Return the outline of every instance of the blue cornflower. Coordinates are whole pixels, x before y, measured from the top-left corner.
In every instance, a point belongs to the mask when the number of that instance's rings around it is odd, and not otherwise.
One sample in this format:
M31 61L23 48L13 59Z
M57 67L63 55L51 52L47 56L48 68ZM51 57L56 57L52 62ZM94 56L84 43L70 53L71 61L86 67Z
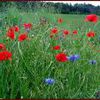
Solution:
M92 64L96 64L96 60L89 60L89 63Z
M80 55L76 54L77 55L72 55L68 57L69 60L74 62L75 61L79 59L80 59Z
M76 58L76 60L80 59L80 55L77 54L73 56L77 57Z
M55 82L55 80L51 78L46 78L45 81L45 83L49 85L50 84L54 84Z

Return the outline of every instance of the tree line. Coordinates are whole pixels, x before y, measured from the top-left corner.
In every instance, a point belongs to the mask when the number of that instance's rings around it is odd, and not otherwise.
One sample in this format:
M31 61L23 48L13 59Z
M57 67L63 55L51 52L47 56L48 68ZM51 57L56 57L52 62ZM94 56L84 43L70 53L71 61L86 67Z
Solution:
M49 11L53 11L54 13L69 14L88 14L92 13L95 14L100 15L100 6L96 6L89 4L84 4L86 3L82 4L74 4L74 5L66 3L60 3L46 2L40 2L36 1L34 2L30 1L20 2L16 1L18 2L0 2L0 11L3 11L8 9L6 8L12 7L13 7L13 6L22 11L27 11L29 10L34 11L34 10L43 8L48 10Z

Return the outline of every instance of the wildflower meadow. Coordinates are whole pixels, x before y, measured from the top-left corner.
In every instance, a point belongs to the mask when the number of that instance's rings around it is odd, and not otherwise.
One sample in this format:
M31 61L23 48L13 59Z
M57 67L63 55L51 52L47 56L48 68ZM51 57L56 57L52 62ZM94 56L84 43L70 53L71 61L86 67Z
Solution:
M96 98L96 93L100 92L100 16L96 14L91 13L87 14L61 14L57 12L52 8L48 10L43 8L34 8L34 11L31 10L31 8L27 11L22 11L17 9L16 6L9 6L4 12L0 12L0 98L6 99L7 98L11 99L22 98L20 99L27 98L39 98L46 99L53 98L57 99L60 98L64 99L69 98L69 99L76 98ZM100 94L99 97L100 99Z

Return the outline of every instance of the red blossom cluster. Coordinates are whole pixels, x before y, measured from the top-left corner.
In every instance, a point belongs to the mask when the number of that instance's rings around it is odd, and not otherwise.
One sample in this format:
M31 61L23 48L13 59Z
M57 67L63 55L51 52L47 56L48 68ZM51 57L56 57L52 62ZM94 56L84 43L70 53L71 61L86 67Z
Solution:
M31 29L32 28L32 24L30 23L24 23L23 25L25 29Z
M87 15L85 19L85 21L90 22L94 22L95 23L99 20L98 16L94 14L89 14L91 15Z
M62 31L63 38L64 37L65 37L71 33L72 32L68 32L70 31L66 29L62 30L58 30L58 29L59 28L55 27L51 29L50 34L50 38L52 38ZM67 56L64 52L59 52L61 53L56 54L55 59L60 62L64 62L68 61L68 57ZM85 18L85 21L90 22L96 23L98 20L99 19L98 16L94 14L89 14L91 15L87 15ZM95 32L91 31L87 33L86 36L90 38L92 38L96 35ZM53 50L60 50L61 48L61 46L59 45L55 45L57 46L53 46ZM73 30L72 33L73 35L77 35L78 34L78 30ZM60 18L57 20L60 25L63 21L63 20L64 19ZM59 39L60 38L56 37L55 40Z
M6 34L6 36L10 38L11 40L15 40L16 38L16 33L19 33L18 37L18 41L21 42L27 39L28 39L28 32L25 32L20 34L20 28L16 25L17 26L13 26L9 28ZM0 61L9 60L13 59L12 58L12 53L10 52L6 49L6 45L4 43L0 43ZM26 30L27 28L30 29L32 28L32 24L30 23L24 23L23 25Z
M11 40L15 40L17 36L16 34L18 33L18 41L21 42L28 39L28 31L20 34L20 28L16 25L17 26L13 26L9 28L6 34L6 36L10 38ZM6 49L6 45L2 43L0 43L0 61L9 60L13 59L12 58L12 53L10 52ZM59 45L54 45L56 46L52 46L52 50L56 50L60 52L55 55L55 59L60 62L64 62L68 61L68 57L65 52L62 52L61 50L61 46ZM68 35L72 33L68 30L66 29L60 30L59 31L57 27L55 27L51 29L50 32L50 38L52 38L57 35L62 32L62 37L66 37ZM93 14L89 14L91 15L87 15L85 18L85 21L89 22L93 22L94 23L98 22L99 19L97 15ZM26 31L27 30L31 30L32 28L32 24L30 23L24 23L23 25ZM90 38L92 38L96 35L95 32L91 31L87 33L86 36ZM77 35L78 33L78 29L77 31L76 29L72 31L73 36L74 35ZM61 18L60 18L57 20L59 24L63 23L63 19ZM56 36L56 40L58 39Z
M0 61L8 60L12 60L12 53L8 51L3 51L1 52L0 53Z
M94 37L95 35L96 34L92 31L91 31L87 33L87 37Z
M62 23L63 21L62 17L61 19L60 17L58 20L58 23Z
M6 51L6 47L5 44L1 43L0 44L0 61L9 60L13 59L12 58L12 53L7 50Z
M60 62L64 62L68 61L67 55L64 53L60 53L55 56L56 60Z
M17 26L10 27L7 32L6 34L7 36L8 37L13 40L16 38L15 32L19 32L20 30L20 28L16 25ZM24 32L26 33L19 34L18 39L19 42L21 42L27 39L28 39L28 32ZM24 23L23 25L26 30L27 28L30 29L32 28L32 24L30 23Z

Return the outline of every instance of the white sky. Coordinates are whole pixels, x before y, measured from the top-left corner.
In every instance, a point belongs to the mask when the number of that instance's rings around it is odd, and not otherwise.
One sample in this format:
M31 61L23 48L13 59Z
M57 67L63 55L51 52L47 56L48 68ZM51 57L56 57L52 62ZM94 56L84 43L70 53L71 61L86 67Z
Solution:
M82 4L86 3L84 4L91 4L97 6L99 5L100 7L100 1L45 1L48 2L52 2L57 3L58 2L65 3L69 3L70 4L71 2L72 5L76 3Z

